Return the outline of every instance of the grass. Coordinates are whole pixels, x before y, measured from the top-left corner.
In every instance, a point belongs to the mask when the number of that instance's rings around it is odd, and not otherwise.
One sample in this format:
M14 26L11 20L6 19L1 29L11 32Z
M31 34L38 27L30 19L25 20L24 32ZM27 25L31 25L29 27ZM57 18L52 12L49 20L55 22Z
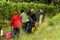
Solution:
M60 40L60 25L54 26L46 26L41 24L39 28L38 26L37 29L34 33L28 34L24 32L21 30L20 31L20 37L15 40ZM8 29L5 30L5 31L6 32ZM9 29L10 31L10 28Z
M47 24L49 23L46 23L46 21L50 20L46 18L46 19L45 23L39 25L41 26L37 27L36 31L34 33L28 34L23 31L22 30L21 28L20 33L20 37L18 38L17 36L16 40L60 40L60 25L58 24L59 25L55 25L51 26ZM4 34L9 31L11 31L11 27L6 27L8 28L4 28Z

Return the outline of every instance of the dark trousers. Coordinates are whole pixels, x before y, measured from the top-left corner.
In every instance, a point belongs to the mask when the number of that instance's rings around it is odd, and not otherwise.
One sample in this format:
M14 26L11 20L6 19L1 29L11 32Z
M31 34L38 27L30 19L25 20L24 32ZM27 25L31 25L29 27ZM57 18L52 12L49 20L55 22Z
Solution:
M35 27L35 21L30 22L32 21L30 21L28 24L27 31L29 33L31 33L32 27Z
M26 31L28 26L28 22L24 22L26 23L23 23L22 29L25 31Z
M20 30L20 28L14 28L12 34L13 39L15 36L19 36Z
M34 23L30 22L28 23L27 32L30 33L31 33L32 28L33 24Z

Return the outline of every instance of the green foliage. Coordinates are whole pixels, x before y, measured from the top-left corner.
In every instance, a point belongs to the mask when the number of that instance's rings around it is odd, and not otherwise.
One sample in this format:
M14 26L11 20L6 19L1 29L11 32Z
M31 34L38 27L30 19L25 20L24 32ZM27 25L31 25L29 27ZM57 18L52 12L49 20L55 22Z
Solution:
M17 2L35 2L35 3L45 3L45 4L51 4L52 3L52 0L9 0L10 1L18 3ZM1 0L1 1L6 1L6 0ZM8 1L8 0L7 1Z
M58 15L52 17L52 18L49 22L50 25L59 25L60 23L60 13L56 14Z
M45 13L48 13L48 15L52 15L52 13L55 14L55 7L50 5L49 6L45 4L37 4L37 3L33 3L32 1L31 3L25 3L24 1L23 3L13 3L13 2L6 3L6 2L0 2L0 10L1 10L0 14L3 15L4 19L6 18L10 19L13 14L14 11L17 11L18 13L20 13L20 10L21 8L24 8L24 9L28 13L29 10L32 8L34 8L35 9L35 12L37 14L39 13L39 9L42 8L45 11ZM54 11L52 12L52 11ZM53 12L54 12L54 13ZM2 14L3 13L3 14Z
M53 24L57 24L60 23L60 13L58 14L52 18L52 22Z
M60 0L55 0L57 4L60 4Z
M39 10L40 8L43 9L46 14L50 17L52 17L54 13L55 16L55 6L53 6L49 5L49 6L45 4L39 4L31 2L32 3L25 3L27 2L20 3L8 2L10 3L2 2L0 0L0 19L3 19L3 24L5 20L7 20L5 21L11 20L12 16L13 16L13 12L16 11L19 13L20 16L20 9L23 8L28 15L31 8L34 8L34 10L37 16L38 16ZM53 11L53 12L52 13L52 11ZM7 23L6 22L6 24L7 24Z

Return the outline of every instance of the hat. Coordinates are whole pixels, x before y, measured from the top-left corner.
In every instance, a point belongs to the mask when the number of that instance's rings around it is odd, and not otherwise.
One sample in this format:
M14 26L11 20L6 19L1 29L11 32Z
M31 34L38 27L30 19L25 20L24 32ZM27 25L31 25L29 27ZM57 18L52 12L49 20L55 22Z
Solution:
M14 15L17 15L19 13L15 12L14 11Z

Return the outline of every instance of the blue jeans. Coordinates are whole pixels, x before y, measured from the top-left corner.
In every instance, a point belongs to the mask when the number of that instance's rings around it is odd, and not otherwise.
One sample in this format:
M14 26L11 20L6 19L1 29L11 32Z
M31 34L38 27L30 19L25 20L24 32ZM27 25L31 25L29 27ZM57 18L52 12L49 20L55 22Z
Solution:
M32 27L35 27L35 23L36 21L34 19L32 22L31 20L28 24L27 31L29 33L31 33Z
M13 31L12 35L13 39L15 36L19 36L20 30L19 28L14 28Z
M28 23L27 32L30 33L31 33L32 27L33 27L33 23L31 22Z

